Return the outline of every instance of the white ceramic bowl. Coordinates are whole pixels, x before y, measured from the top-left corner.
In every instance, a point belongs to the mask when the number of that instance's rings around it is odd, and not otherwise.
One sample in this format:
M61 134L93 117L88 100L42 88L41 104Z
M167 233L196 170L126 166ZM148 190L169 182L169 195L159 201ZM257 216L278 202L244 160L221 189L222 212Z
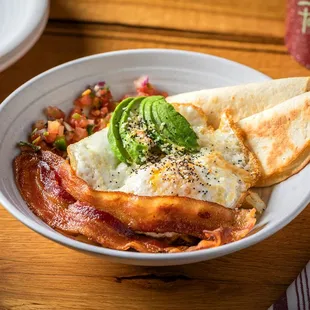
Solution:
M207 88L231 85L256 81L263 81L270 78L252 69L231 61L209 55L173 50L127 50L96 55L79 59L59 66L37 76L19 88L4 101L0 107L0 203L20 221L35 231L55 241L72 248L112 259L119 262L141 265L175 265L202 261L225 255L247 247L260 241L270 236L282 228L298 215L310 201L310 165L288 180L276 186L272 193L267 209L257 225L262 228L255 233L239 241L216 248L187 253L163 254L147 254L112 250L79 242L66 237L50 228L30 211L21 197L15 185L12 168L12 160L18 153L16 142L25 139L33 121L41 118L43 109L48 105L56 105L66 110L72 105L72 101L86 85L94 83L100 80L106 80L111 87L113 94L117 97L132 89L133 80L143 74L149 74L152 83L171 94Z
M44 29L49 15L49 0L0 0L0 72L12 64L24 55L35 43L38 40Z

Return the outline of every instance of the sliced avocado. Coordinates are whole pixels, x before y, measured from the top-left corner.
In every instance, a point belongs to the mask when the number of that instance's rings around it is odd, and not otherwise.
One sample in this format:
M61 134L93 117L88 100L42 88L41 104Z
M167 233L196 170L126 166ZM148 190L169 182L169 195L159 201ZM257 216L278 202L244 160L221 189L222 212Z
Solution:
M155 122L157 123L157 127L159 126L161 134L178 146L182 146L188 150L194 150L198 148L197 136L186 119L179 113L175 110L173 106L166 101L163 96L161 99L154 101L152 109L153 114Z
M119 131L119 123L125 108L129 105L130 102L134 100L134 98L127 98L118 104L112 115L110 122L108 134L108 140L112 150L117 158L122 162L129 163L130 163L131 159L128 153L124 147L122 141Z
M148 128L148 134L155 142L158 147L165 153L170 153L171 149L172 142L167 139L162 135L160 126L158 126L154 118L154 116L152 112L152 107L154 102L164 97L160 96L150 96L143 100L140 106L140 113L142 114Z
M145 97L137 97L130 102L125 109L119 122L119 130L120 136L122 140L123 145L132 160L130 161L140 164L147 160L148 153L150 146L145 142L138 138L136 130L143 130L143 125L141 122L142 118L139 113L139 108L140 104Z
M163 97L161 97L154 101L151 107L151 111L153 119L154 122L156 127L163 139L167 140L169 144L174 144L173 140L171 139L171 135L168 129L167 128L167 124L161 120L161 118L158 113L158 110L155 108L157 104L156 103L161 100L162 100ZM165 118L165 116L162 117Z
M152 112L152 105L154 101L159 99L161 97L159 96L149 96L151 97L146 97L142 102L140 106L140 116L142 113L142 116L148 128L149 134L150 135L152 139L157 140L159 135L159 133L157 130L156 125L153 118Z
M148 106L148 110L146 110L146 105L152 104L152 102L158 100L162 98L162 96L148 96L150 97L145 97L143 101L141 102L139 110L140 116L141 114L145 121L145 122L150 125L153 124L152 116L151 113L148 113L151 111Z

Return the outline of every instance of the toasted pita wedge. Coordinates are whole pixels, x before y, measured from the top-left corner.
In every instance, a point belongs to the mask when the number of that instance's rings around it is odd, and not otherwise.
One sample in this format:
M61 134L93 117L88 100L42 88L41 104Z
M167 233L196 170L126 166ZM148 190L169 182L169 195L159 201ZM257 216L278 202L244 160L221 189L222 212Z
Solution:
M262 175L256 186L269 186L281 182L299 171L309 163L310 159L310 93L305 93L279 104L274 107L246 118L238 122L239 127L243 130L247 144L258 159L261 164Z
M310 77L299 77L295 78L279 79L260 83L254 83L229 87L202 90L171 96L166 98L169 103L190 103L201 108L208 117L208 124L216 128L219 126L221 115L224 109L228 109L232 112L233 121L235 122L272 107L291 98L299 95L310 90Z

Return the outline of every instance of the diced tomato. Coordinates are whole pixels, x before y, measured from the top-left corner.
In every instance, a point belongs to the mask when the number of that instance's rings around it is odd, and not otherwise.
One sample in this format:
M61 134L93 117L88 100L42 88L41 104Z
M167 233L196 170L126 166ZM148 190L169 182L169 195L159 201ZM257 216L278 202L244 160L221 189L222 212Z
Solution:
M56 140L58 133L47 133L49 134L43 137L45 137L45 141L48 143L54 143L55 139Z
M99 131L107 127L108 121L106 119L102 118L101 118L97 120L97 123L95 128L94 129L95 132Z
M80 119L76 121L76 128L80 127L82 128L86 128L88 124L88 122L87 118L83 115Z
M75 130L73 138L74 142L77 142L84 138L88 136L87 130L84 128L77 127Z
M84 107L85 106L90 106L92 103L92 99L90 95L84 95L80 100Z
M46 116L47 114L48 119L52 120L63 119L65 118L65 113L63 111L56 107L48 106L45 111Z
M76 105L80 107L90 106L92 103L92 99L90 95L88 94L83 96L82 96L78 98L75 102L75 106Z
M109 90L107 89L102 89L101 91L100 89L100 95L102 96L106 96L104 95L108 94Z
M82 107L76 106L74 106L74 107L71 111L69 115L70 118L73 114L77 113L78 114L82 114L83 112L83 111Z
M90 112L91 115L95 117L101 116L100 115L100 110L98 109L92 109Z
M102 109L101 107L100 113L102 117L105 117L108 113L109 111L107 107L103 107Z
M116 104L112 101L110 101L107 106L109 112L113 112L115 110Z
M77 128L77 127L86 128L88 124L88 121L86 117L82 112L82 109L78 108L75 108L71 111L68 122L72 127Z
M104 89L100 90L100 98L102 102L102 104L103 106L109 104L109 102L113 101L113 98L111 93L109 89Z

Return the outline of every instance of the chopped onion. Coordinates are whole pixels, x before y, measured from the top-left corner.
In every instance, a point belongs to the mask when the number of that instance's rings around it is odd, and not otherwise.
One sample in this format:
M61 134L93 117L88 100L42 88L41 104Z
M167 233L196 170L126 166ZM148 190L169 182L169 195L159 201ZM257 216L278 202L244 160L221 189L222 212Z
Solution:
M66 130L69 131L73 131L73 128L66 122L63 123L63 124Z

